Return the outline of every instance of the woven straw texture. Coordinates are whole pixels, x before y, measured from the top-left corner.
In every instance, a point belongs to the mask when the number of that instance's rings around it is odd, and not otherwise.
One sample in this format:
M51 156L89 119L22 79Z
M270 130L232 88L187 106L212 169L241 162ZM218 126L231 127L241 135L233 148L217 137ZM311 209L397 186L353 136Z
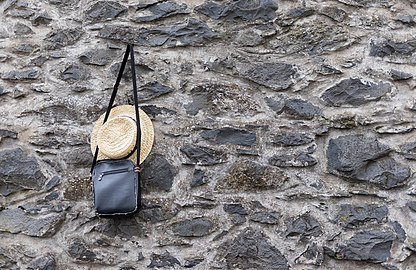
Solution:
M136 150L128 157L122 156L129 153L134 149L135 142L131 148L131 123L122 120L130 119L128 120L135 119L135 111L134 106L128 105L122 105L112 108L109 117L103 128L103 122L105 115L105 113L99 117L94 126L91 135L91 144L90 146L92 152L94 155L98 140L104 151L99 148L99 151L97 160L125 158L133 161L137 165ZM154 139L154 131L152 122L145 112L139 109L141 129L140 165L147 157L152 149ZM110 125L117 124L117 123L121 125L116 127L113 126L112 131L110 131ZM127 131L125 135L120 136L123 130ZM119 153L114 152L119 147ZM117 118L117 121L111 121ZM136 127L134 123L134 130ZM134 132L134 138L136 133ZM107 144L104 147L103 144Z

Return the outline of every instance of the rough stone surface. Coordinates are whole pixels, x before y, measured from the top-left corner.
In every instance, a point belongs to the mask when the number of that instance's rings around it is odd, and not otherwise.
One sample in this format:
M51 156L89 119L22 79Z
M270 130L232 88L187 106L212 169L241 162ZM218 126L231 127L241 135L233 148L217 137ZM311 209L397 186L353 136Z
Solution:
M374 222L380 223L387 218L388 213L388 209L386 205L381 206L372 204L358 205L342 204L335 218L336 221L341 224L341 226L348 228L354 228L358 226L367 222L376 221Z
M169 26L159 26L147 29L145 28L139 29L113 25L106 25L99 33L99 37L107 39L133 43L142 46L146 46L153 47L158 46L173 47L194 46L203 45L216 37L215 33L203 22L193 18L192 18L184 22L180 22Z
M416 225L415 198L416 144L415 139L416 83L415 1L383 0L154 0L132 1L100 0L2 0L0 7L0 269L113 269L126 270L149 269L322 269L403 270L414 269L416 264ZM152 119L155 137L151 153L141 165L141 210L132 216L107 219L95 217L89 178L91 162L90 135L97 118L105 111L121 64L126 42L134 45L139 105ZM133 104L131 67L129 58L114 104Z
M381 82L377 84L369 82L365 82L361 79L350 78L352 79L347 79L340 82L334 86L326 90L321 97L329 106L340 106L344 105L359 106L367 103L371 101L376 101L386 94L390 92L392 88L389 83Z
M224 127L224 128L213 130L207 130L200 133L201 137L207 140L209 140L221 145L224 144L229 144L245 146L251 146L255 144L257 138L255 133L246 130L238 129L230 127Z
M390 148L386 145L380 143L377 139L361 135L349 135L331 139L327 150L328 166L328 172L341 176L348 179L366 183L373 183L385 189L389 189L398 186L403 185L410 175L410 170L408 166L399 163L389 156Z
M242 269L278 269L280 270L289 269L288 261L276 247L270 244L266 237L259 231L248 227L246 230L242 232L235 238L227 242L221 247L222 249L221 255L225 258L227 269L237 268Z
M369 231L359 232L349 239L346 244L340 247L336 252L336 259L354 260L361 261L367 261L375 263L385 262L391 255L391 249L394 238L395 240L395 235L389 231L373 230Z
M174 234L184 237L200 237L205 236L211 233L212 233L213 227L214 225L210 219L206 218L195 218L197 219L185 220L177 223L173 225L172 229Z

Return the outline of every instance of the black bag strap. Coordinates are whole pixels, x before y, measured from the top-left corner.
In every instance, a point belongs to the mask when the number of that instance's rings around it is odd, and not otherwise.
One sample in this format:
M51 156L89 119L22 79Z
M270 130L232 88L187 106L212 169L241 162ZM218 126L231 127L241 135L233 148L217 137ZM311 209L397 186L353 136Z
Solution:
M141 133L140 118L138 105L137 88L135 66L134 53L134 49L132 44L128 44L125 52L115 84L112 93L106 112L103 122L103 125L107 121L114 102L121 79L128 59L129 53L130 55L131 70L132 76L133 88L133 92L135 112L137 131L136 143L137 153L137 167L140 163L140 151ZM95 151L91 169L90 173L92 174L94 168L97 162L98 154L99 149L97 144Z

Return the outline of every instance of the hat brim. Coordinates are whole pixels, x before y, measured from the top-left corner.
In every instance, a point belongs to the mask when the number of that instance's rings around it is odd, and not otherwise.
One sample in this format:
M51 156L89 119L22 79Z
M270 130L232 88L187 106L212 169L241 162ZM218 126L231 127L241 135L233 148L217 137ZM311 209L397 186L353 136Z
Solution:
M131 160L135 164L140 164L146 159L150 152L152 148L154 140L154 129L151 120L147 114L139 108L140 123L141 133L140 156L140 162L137 162L137 150L133 152L130 156L123 158ZM109 117L107 121L113 118L120 116L126 116L135 119L135 110L134 106L130 105L121 105L115 107L111 109ZM90 147L93 154L94 154L97 146L97 140L98 132L100 128L103 124L105 113L103 113L96 122L93 128L91 135L91 143ZM102 160L111 159L99 150L97 160Z

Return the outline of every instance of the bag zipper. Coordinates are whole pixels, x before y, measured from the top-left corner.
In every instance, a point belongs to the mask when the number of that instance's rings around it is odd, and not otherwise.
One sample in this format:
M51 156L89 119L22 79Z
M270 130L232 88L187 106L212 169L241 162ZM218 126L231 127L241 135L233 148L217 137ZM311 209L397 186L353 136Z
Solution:
M104 176L107 175L126 172L132 171L128 168L122 168L124 169L119 169L105 172L101 173L98 179L98 181L101 181Z

